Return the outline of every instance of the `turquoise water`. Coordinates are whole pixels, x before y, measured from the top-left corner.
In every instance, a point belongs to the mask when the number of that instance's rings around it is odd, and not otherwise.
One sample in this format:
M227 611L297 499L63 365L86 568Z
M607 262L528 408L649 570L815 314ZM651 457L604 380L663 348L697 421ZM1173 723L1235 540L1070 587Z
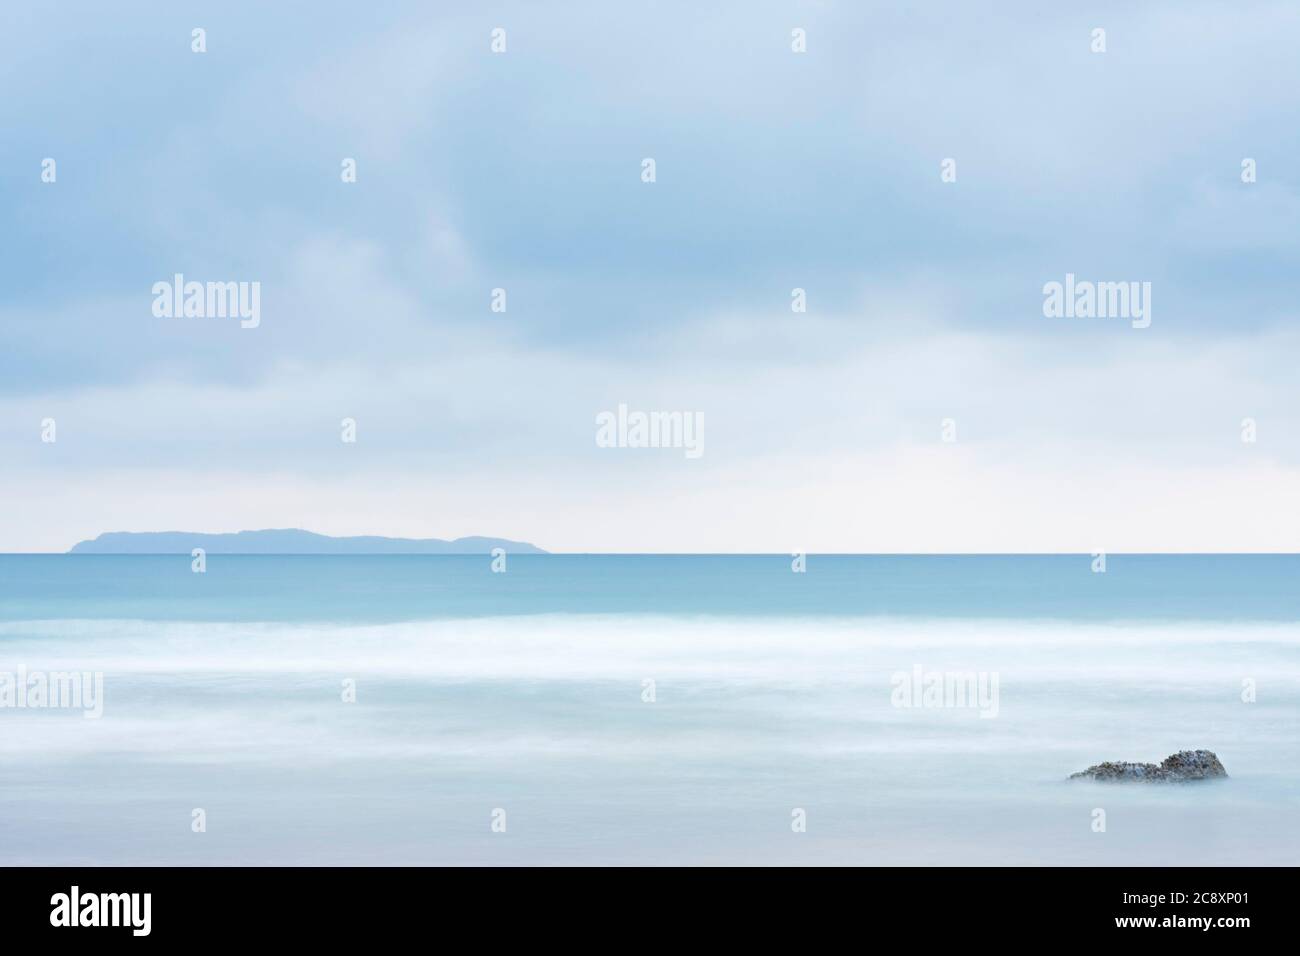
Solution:
M0 707L0 863L1043 863L1300 863L1300 573L1297 556L1108 556L1106 574L1092 574L1090 557L809 557L806 574L791 573L789 556L512 556L500 575L481 557L209 557L206 574L192 574L188 556L0 556L0 673L94 671L103 674L103 716L87 719L76 708ZM1210 785L1134 789L1062 781L1068 773L1104 759L1154 760L1196 746L1217 751L1231 779ZM996 678L996 699L899 706L898 680L923 673ZM206 832L191 830L193 809L206 811ZM492 832L495 810L505 810L506 832Z
M487 556L210 556L206 574L192 574L189 556L0 555L0 619L111 618L235 621L391 621L552 613L862 616L898 615L923 617L1300 621L1300 555L1108 556L1105 574L1092 574L1090 556L811 556L806 574L792 574L789 556L510 556L505 574L492 574Z

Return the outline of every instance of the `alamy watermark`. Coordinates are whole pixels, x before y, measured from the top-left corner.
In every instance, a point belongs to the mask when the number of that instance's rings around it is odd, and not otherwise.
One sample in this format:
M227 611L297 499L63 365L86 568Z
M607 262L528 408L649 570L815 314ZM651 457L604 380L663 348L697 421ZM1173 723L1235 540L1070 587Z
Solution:
M149 936L151 929L151 893L104 893L82 892L79 886L74 884L67 893L57 893L50 897L51 910L49 920L52 927L129 927L135 937Z
M1043 315L1049 318L1117 318L1130 320L1133 328L1144 329L1151 325L1151 282L1126 281L1110 282L1077 281L1074 273L1067 273L1064 282L1050 281L1043 285Z
M0 709L81 709L85 718L96 719L103 715L103 672L53 671L28 671L24 664L15 672L0 671Z
M891 677L891 705L897 708L960 708L979 709L979 718L995 718L999 711L999 672L926 671L918 663L910 671L897 671Z
M151 290L154 297L151 314L159 318L239 318L241 328L254 329L260 325L260 281L212 281L206 282L186 281L182 273L176 273L171 281L155 282Z
M682 448L687 459L699 459L703 454L703 435L704 421L702 412L630 411L626 403L620 403L615 411L602 411L596 417L596 445L602 448Z

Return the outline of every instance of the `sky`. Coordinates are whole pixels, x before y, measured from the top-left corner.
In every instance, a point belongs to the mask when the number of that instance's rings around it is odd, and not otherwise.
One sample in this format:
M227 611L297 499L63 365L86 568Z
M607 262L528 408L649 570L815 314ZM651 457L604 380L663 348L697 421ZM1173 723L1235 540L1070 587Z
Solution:
M0 551L61 551L102 532L301 527L330 535L505 536L559 552L1065 552L1300 551L1300 6L1289 3L751 2L6 4L0 27ZM179 274L196 281L260 283L260 321L155 315L153 285ZM1121 317L1046 317L1044 284L1077 280L1150 283L1148 328ZM623 404L633 411L682 411L701 424L702 452L598 445L596 417ZM342 441L342 419L356 421L355 442Z

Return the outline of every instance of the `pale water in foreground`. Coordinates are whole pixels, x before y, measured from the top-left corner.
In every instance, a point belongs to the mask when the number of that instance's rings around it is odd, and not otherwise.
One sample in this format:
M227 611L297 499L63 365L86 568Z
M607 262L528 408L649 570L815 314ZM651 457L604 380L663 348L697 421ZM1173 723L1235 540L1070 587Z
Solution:
M210 557L206 574L191 574L189 557L0 556L0 673L103 672L102 717L86 719L78 709L0 706L0 864L311 863L1295 864L1300 861L1300 606L1297 557L1113 557L1099 576L1086 557L809 557L806 574L791 573L789 557L512 557L501 575L482 557ZM1231 778L1197 786L1113 786L1064 781L1069 773L1105 759L1150 760L1199 746L1218 752ZM984 681L966 706L901 706L900 683L920 675L975 675ZM193 832L194 809L204 810L207 832ZM494 810L504 809L505 833L492 832Z

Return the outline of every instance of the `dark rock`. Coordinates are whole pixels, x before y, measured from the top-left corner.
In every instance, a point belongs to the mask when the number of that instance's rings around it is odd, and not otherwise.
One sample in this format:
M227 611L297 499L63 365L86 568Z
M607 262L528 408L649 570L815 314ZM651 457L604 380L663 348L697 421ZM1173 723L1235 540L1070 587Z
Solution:
M1100 781L1145 782L1182 782L1227 777L1226 771L1216 755L1208 750L1181 751L1168 757L1160 764L1124 762L1105 762L1071 775L1070 779L1086 778Z

